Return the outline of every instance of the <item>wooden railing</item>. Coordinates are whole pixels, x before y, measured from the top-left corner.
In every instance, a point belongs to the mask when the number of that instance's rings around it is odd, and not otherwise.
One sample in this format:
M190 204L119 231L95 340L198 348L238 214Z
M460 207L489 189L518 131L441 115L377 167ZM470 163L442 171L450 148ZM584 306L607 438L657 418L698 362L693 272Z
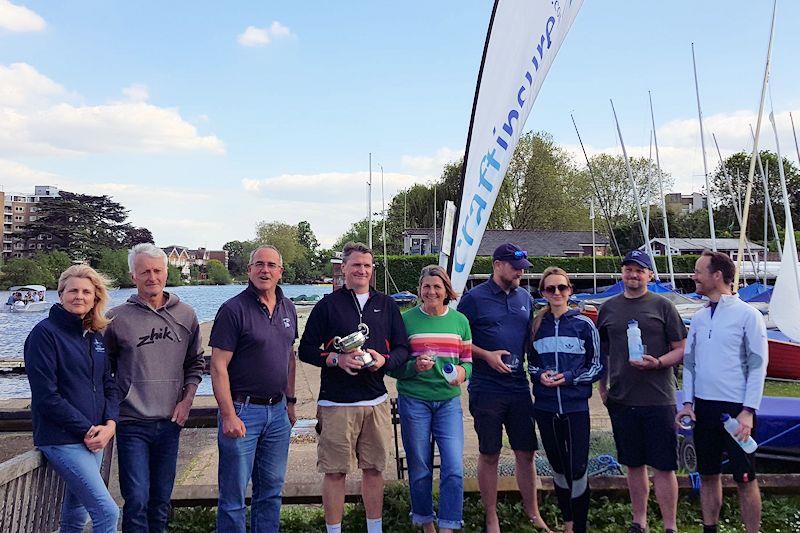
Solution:
M42 453L37 450L32 450L0 464L0 533L51 533L59 529L60 513L65 491L65 483L48 463ZM101 469L101 474L107 486L110 473L114 442L112 438L106 448Z
M0 531L12 533L38 533L43 532L50 533L58 529L61 505L64 497L64 483L55 471L47 463L43 455L37 450L32 450L16 457L0 465Z

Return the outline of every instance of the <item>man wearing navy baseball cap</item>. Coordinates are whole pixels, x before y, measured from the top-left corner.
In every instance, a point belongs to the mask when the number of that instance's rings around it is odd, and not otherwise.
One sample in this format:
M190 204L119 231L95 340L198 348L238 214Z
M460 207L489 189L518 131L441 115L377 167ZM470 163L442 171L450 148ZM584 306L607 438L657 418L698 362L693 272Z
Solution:
M469 385L469 405L479 443L478 479L482 502L485 508L487 533L500 532L496 506L497 496L497 471L502 442L502 432L504 426L516 458L516 478L527 515L535 525L547 529L546 525L539 515L533 459L537 445L533 422L533 408L528 379L523 367L523 363L529 339L533 305L530 293L519 286L525 269L533 266L527 259L527 252L512 243L497 246L493 254L493 274L488 280L472 289L461 298L457 309L469 319L472 337L473 370Z
M622 260L623 293L610 299L601 306L597 324L600 335L602 353L607 373L600 379L599 390L601 398L608 408L620 463L628 466L627 476L633 515L628 533L647 532L647 503L649 495L648 465L653 468L655 491L666 532L677 531L676 516L678 489L675 473L677 469L677 438L674 426L676 407L676 380L672 367L682 362L687 333L681 318L673 302L647 290L653 275L652 258L642 250L631 250ZM634 321L638 325L646 352L641 360L629 360L627 331Z

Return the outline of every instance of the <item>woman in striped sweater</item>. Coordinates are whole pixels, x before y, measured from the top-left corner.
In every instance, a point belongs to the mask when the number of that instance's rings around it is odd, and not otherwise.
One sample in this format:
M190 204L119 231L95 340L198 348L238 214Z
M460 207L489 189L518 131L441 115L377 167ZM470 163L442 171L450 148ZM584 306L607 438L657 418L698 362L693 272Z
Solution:
M421 525L426 533L433 533L435 517L432 498L433 459L430 446L431 438L435 440L441 458L438 525L440 533L445 533L461 528L463 504L463 450L464 442L460 385L469 378L472 369L471 334L468 320L464 315L448 306L449 302L457 297L447 274L438 264L423 268L419 281L419 294L421 304L406 312L403 316L413 356L404 366L391 374L398 379L398 402L403 442L409 469L412 521L416 525Z

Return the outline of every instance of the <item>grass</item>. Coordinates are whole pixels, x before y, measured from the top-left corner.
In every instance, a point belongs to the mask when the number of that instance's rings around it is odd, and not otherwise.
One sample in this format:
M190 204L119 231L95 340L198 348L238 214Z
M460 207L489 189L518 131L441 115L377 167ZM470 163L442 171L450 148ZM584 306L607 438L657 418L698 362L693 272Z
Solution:
M790 382L767 380L765 384L764 394L767 396L794 397L800 397L800 382Z
M630 504L627 498L620 496L592 496L588 530L603 533L615 533L625 530L630 521ZM779 532L800 531L800 497L771 495L764 498L762 531ZM410 507L407 489L400 487L386 488L383 519L384 531L388 533L406 533L420 530L412 528L408 514ZM281 531L288 533L302 533L325 530L322 508L318 505L284 506L281 512ZM177 509L169 528L170 532L214 532L215 508L189 508ZM502 531L525 533L537 531L529 525L519 500L509 495L498 500L498 509ZM678 508L679 530L690 533L702 531L698 498L681 497ZM464 499L464 532L482 531L484 516L478 495L467 495ZM727 533L743 532L736 496L726 496L721 515L719 531ZM352 533L365 531L365 517L363 507L359 504L347 504L343 521L343 531ZM540 504L541 514L550 526L558 529L562 526L554 495L549 493L542 496ZM649 524L651 531L663 531L656 502L651 498L649 506Z

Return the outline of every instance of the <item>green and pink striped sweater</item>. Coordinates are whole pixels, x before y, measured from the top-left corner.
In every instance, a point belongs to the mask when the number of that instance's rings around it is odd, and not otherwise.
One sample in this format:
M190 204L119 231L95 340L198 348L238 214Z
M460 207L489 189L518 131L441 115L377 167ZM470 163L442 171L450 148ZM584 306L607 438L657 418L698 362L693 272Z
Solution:
M432 401L447 400L460 395L460 387L450 385L445 378L442 370L445 364L450 363L462 366L465 370L467 379L470 379L472 369L471 334L469 322L463 314L451 308L442 316L426 315L418 305L403 314L403 318L408 335L412 354L405 366L394 371L390 375L398 379L397 388L399 393L413 398ZM435 366L426 372L418 373L415 368L416 357L430 351L436 354Z

